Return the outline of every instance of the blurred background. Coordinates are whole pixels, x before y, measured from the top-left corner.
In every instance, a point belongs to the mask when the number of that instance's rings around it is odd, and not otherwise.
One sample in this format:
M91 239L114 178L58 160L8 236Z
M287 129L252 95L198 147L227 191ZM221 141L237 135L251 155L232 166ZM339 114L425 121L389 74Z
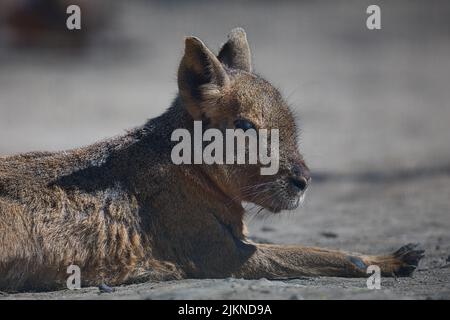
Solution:
M170 103L176 93L176 70L183 51L183 37L195 34L216 51L232 27L241 26L246 29L253 52L255 70L279 87L299 116L303 132L301 148L313 169L341 172L360 169L411 168L418 166L443 166L450 161L450 20L450 3L446 1L380 1L382 29L371 31L366 28L366 9L373 1L303 1L281 2L142 1L117 2L101 0L1 0L0 9L0 155L41 149L58 150L84 145L119 133L161 113ZM69 4L78 4L81 8L82 31L66 30L66 9Z
M245 28L253 53L254 70L278 86L298 116L302 131L300 148L313 172L313 183L304 208L276 216L268 215L255 219L249 207L250 232L254 239L265 242L301 243L365 252L379 253L409 242L421 242L428 252L415 282L393 283L392 288L399 296L419 294L423 297L450 297L450 98L450 0L371 1L362 0L296 1L232 1L56 0L0 0L0 156L35 150L59 150L77 147L119 134L161 113L169 106L177 91L176 71L183 52L184 36L197 35L212 49L217 51L231 29L238 26ZM82 31L66 30L66 8L70 3L81 6ZM372 3L381 7L381 30L368 30L366 9ZM343 286L323 279L314 283L322 287ZM337 290L336 297L343 298L342 292Z

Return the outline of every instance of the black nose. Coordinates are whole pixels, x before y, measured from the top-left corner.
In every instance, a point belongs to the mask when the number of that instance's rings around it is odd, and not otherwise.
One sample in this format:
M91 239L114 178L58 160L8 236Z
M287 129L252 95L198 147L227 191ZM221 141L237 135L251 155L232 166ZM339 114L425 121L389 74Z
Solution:
M300 191L305 191L308 185L308 181L303 177L296 178L298 177L294 178L290 178L290 182L294 187Z

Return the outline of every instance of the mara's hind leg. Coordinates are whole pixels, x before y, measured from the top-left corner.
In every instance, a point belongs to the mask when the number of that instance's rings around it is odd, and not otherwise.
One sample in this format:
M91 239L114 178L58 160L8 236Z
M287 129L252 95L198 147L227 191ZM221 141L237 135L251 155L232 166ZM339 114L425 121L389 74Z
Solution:
M46 288L53 284L54 280L51 276L56 271L47 269L41 267L44 263L41 250L39 248L33 236L32 223L32 216L23 210L23 206L20 205L11 200L0 197L0 291L6 291L29 290L40 288Z
M21 206L0 196L0 290L14 289L21 286L28 273L33 266L28 262L31 251L31 245L32 241L30 237L31 230L27 230L28 220L29 217L24 216Z
M262 244L256 246L256 251L235 275L235 276L247 278L292 278L304 276L323 276L346 277L368 277L367 271L368 265L376 265L380 267L382 275L387 276L410 276L416 268L420 260L423 256L424 250L417 250L417 245L409 244L390 254L377 256L365 255L312 247L272 245Z

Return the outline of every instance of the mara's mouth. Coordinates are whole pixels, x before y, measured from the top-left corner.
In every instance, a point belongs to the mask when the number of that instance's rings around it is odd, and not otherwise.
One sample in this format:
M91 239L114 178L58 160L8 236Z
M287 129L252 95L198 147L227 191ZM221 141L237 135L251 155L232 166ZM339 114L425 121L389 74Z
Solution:
M241 201L243 201L255 204L272 213L278 213L285 210L294 210L303 204L307 190L306 185L301 188L294 184L290 183L290 179L278 179L274 181L261 182L257 184L244 187L241 190Z
M276 214L286 210L287 211L294 210L296 209L303 204L305 197L305 192L301 192L301 193L293 197L275 197L264 203L259 204L272 213Z

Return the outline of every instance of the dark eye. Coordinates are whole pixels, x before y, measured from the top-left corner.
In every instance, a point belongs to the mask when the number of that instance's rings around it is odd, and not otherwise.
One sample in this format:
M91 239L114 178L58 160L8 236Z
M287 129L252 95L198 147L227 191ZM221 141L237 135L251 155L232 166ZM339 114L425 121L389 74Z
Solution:
M235 121L234 124L236 128L237 129L241 129L244 131L248 130L249 129L255 129L255 127L253 123L247 120L243 119L239 119Z

